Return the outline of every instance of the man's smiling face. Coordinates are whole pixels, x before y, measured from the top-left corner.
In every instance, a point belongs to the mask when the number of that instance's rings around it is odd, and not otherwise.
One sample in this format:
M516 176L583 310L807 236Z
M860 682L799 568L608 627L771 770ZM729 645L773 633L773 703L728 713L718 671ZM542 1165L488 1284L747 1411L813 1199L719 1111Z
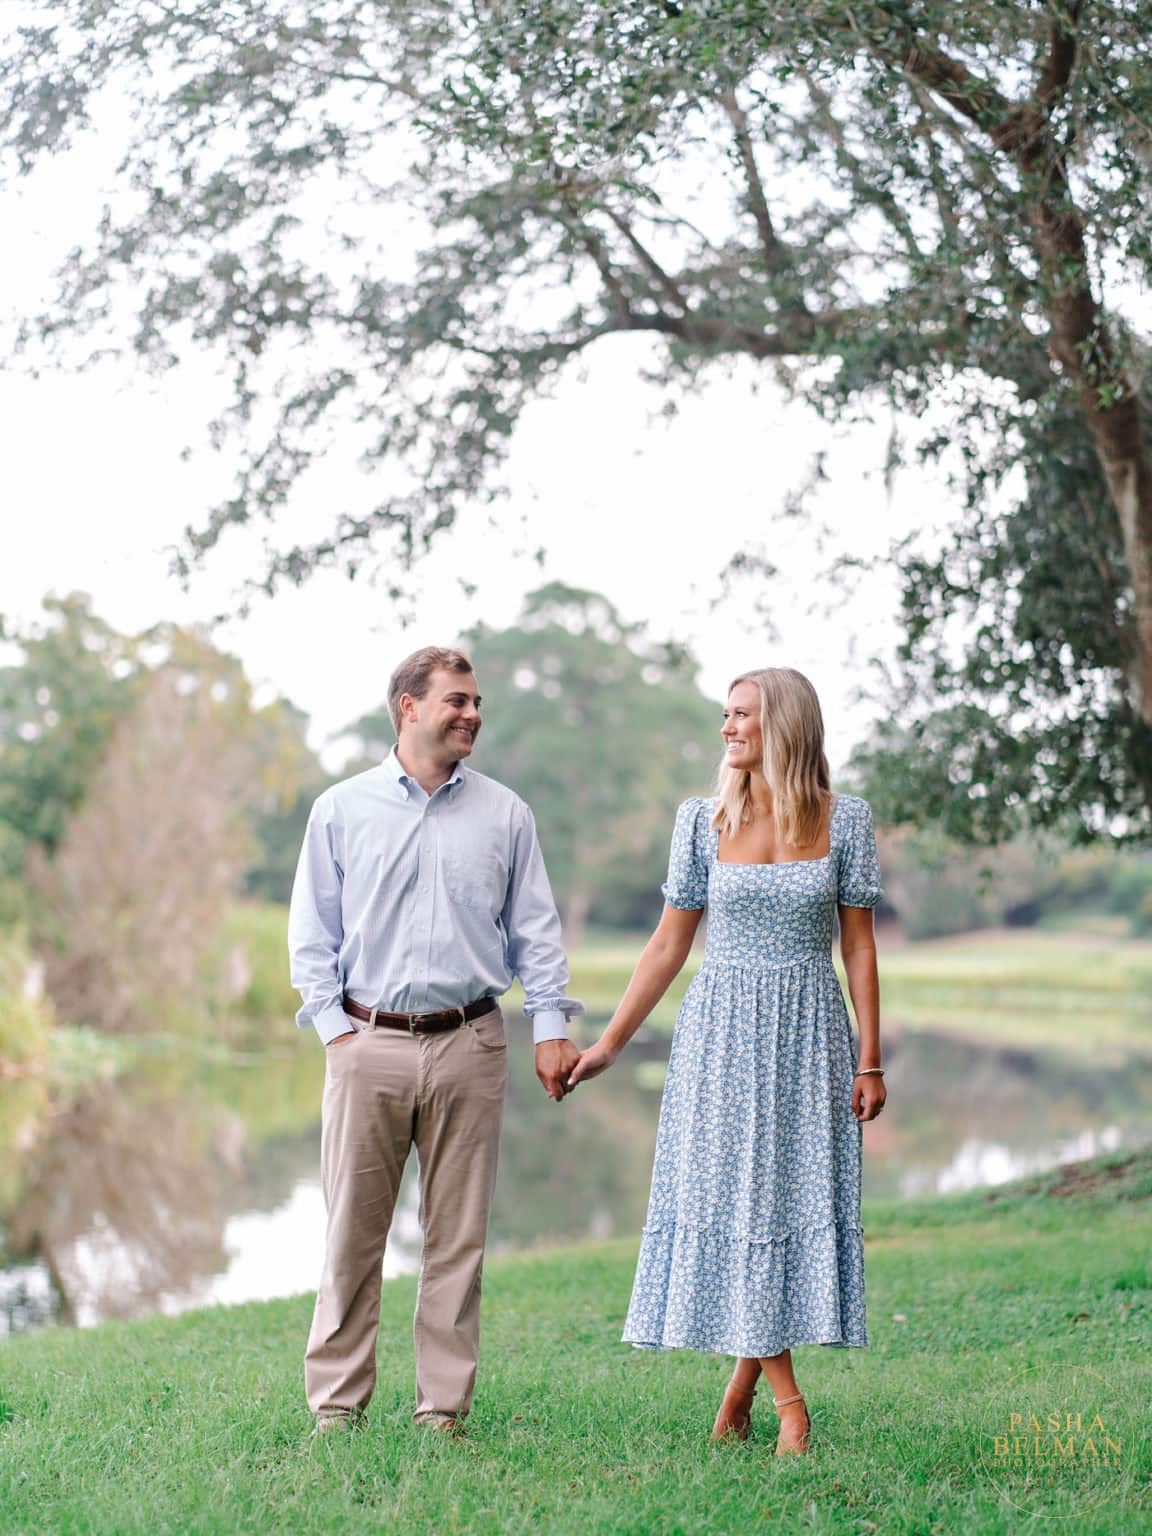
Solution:
M469 756L481 728L480 699L475 674L436 669L429 678L427 692L421 700L406 694L402 702L406 734L410 733L414 744L424 754L447 762Z

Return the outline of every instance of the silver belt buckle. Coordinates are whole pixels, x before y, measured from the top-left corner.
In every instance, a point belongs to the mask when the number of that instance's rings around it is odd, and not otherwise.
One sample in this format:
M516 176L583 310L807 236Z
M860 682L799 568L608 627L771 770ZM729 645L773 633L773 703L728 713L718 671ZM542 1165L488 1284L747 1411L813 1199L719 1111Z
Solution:
M408 1016L408 1026L410 1034L417 1034L416 1024L420 1015L411 1012Z

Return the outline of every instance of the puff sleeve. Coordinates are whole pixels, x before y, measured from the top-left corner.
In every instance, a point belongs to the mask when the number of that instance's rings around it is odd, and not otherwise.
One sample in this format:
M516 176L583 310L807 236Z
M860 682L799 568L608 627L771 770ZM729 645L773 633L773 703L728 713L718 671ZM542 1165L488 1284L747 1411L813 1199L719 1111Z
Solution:
M868 801L851 796L847 807L851 813L846 837L840 853L837 901L839 905L864 908L874 907L883 895L882 890L873 817Z
M704 801L696 796L682 803L677 813L670 851L668 876L661 889L667 904L681 910L698 910L706 907L708 871L707 858L702 843Z

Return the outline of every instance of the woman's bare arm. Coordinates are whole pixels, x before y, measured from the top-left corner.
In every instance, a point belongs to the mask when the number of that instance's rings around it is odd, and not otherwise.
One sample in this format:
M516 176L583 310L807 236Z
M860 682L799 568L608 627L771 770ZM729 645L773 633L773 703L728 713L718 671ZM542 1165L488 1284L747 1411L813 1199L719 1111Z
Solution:
M872 909L839 906L840 946L860 1039L859 1068L872 1068L881 1066L879 1030L879 983ZM883 1077L875 1073L855 1077L852 1094L852 1110L858 1121L873 1120L887 1099Z
M840 936L840 949L860 1038L860 1067L880 1066L879 1016L879 984L872 908L839 906Z
M599 1041L584 1052L569 1076L569 1086L597 1075L609 1067L661 999L687 959L704 909L682 910L666 905L661 920L643 951L621 1001Z

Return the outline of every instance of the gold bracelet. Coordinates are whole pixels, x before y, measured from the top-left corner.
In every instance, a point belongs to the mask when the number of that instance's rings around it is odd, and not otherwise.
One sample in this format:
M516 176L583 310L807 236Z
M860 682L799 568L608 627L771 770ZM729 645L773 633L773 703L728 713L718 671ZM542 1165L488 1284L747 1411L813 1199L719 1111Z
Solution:
M875 1074L883 1076L884 1074L884 1069L877 1067L878 1068L859 1069L854 1075L858 1076L860 1075Z

